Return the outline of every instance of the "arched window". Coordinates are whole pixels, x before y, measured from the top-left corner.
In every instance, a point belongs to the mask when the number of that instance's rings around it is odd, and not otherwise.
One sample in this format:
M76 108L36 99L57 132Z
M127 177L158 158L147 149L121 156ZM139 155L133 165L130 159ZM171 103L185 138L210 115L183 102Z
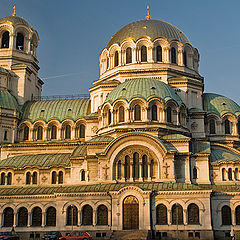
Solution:
M119 159L117 166L117 179L121 179L121 166L122 168L121 164L122 165L120 160Z
M224 167L222 170L222 181L226 181L225 175L225 171L226 171Z
M156 58L157 62L162 62L162 47L161 46L157 46L156 49Z
M65 139L71 139L71 126L70 125L66 125L65 130Z
M31 174L32 173L28 172L26 174L26 184L30 184L31 182Z
M132 63L132 51L131 47L128 47L126 50L126 64L131 63Z
M167 107L166 112L167 117L167 121L168 123L172 123L172 111L171 107Z
M154 176L154 162L155 161L151 160L150 167L150 177L153 178Z
M133 178L134 180L139 178L139 155L136 151L133 155Z
M79 137L81 138L85 138L85 125L81 124L80 123L79 130Z
M7 140L8 138L8 131L6 129L4 132L4 140Z
M32 184L37 184L37 172L33 172L32 179Z
M216 120L212 119L209 121L210 133L211 134L215 134L216 133L215 130L215 121Z
M76 226L78 222L78 210L76 206L72 205L70 205L67 209L66 215L67 213L67 218L66 225L71 225L69 226L73 225Z
M176 64L177 63L176 56L176 51L175 47L172 47L170 51L171 53L171 63Z
M18 50L22 50L23 52L24 48L24 37L22 33L17 33L16 44L16 49Z
M124 176L125 180L130 178L130 158L127 154L125 157L124 172Z
M52 174L52 184L56 184L57 180L57 176L56 171L53 171Z
M23 140L28 140L29 138L29 127L25 125L24 128L24 133Z
M32 226L41 226L42 222L42 211L40 207L35 207L32 211Z
M167 219L167 207L163 204L159 204L158 206L157 204L156 213L156 224L159 225L166 225L168 224Z
M83 169L81 172L81 181L85 181L86 180L85 177L85 171Z
M58 184L63 184L63 172L61 171L59 171L58 176Z
M225 134L231 134L231 131L230 122L227 118L224 122L225 130Z
M229 206L225 205L226 206L223 206L221 210L222 220L222 225L231 225L232 223L231 208Z
M104 205L100 205L97 209L97 225L108 225L108 210L106 206Z
M119 56L118 51L115 51L114 58L114 67L115 67L119 65Z
M46 226L56 226L56 210L55 208L51 206L51 207L48 208L46 212Z
M183 53L183 62L184 66L187 66L187 52L185 50Z
M42 126L38 126L37 129L37 140L42 140L43 138L43 127Z
M239 176L238 178L239 174L239 169L237 168L235 168L234 175L235 180L239 180Z
M157 107L154 103L154 105L152 105L151 110L151 116L152 114L151 118L152 117L151 119L154 121L158 120L157 119Z
M1 180L0 185L5 185L5 173L1 173Z
M7 31L5 31L2 36L2 39L1 48L9 48L9 32Z
M232 175L232 168L229 168L228 171L228 180L233 180Z
M138 104L134 106L134 120L136 121L137 120L141 120L141 108Z
M6 227L12 227L13 225L14 217L14 213L12 208L8 207L4 209L3 214L3 226Z
M123 106L120 106L119 109L119 122L124 122L125 120L125 110Z
M199 224L199 209L197 205L193 203L189 205L187 210L188 216L188 224Z
M147 50L146 46L142 46L141 49L141 62L147 62Z
M51 139L56 139L57 137L57 128L54 124L51 128Z
M193 169L193 179L197 179L198 178L197 174L198 176L197 172L197 168L195 166Z
M240 205L236 207L235 212L236 221L236 225L240 225Z
M111 120L112 117L111 114L111 110L109 108L108 113L108 123L110 126L111 123L112 118Z
M12 183L12 174L10 171L7 175L7 185L11 185Z
M142 157L142 178L145 179L148 177L148 164L147 157L148 156L144 155Z
M18 220L17 226L20 227L26 227L28 223L28 211L25 207L21 207L18 211L18 216L17 220Z
M172 224L177 225L179 225L183 224L183 209L181 205L179 204L174 204L172 207Z
M82 209L82 225L92 225L93 223L93 210L91 206L89 205L85 205Z

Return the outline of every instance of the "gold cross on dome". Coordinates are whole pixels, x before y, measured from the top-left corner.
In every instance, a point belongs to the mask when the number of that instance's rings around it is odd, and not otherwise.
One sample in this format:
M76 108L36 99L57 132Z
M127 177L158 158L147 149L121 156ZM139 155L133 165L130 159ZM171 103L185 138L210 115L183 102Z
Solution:
M13 10L14 10L12 14L12 16L16 16L16 6L14 4Z
M147 13L146 20L150 20L151 19L149 7L149 4L147 4Z

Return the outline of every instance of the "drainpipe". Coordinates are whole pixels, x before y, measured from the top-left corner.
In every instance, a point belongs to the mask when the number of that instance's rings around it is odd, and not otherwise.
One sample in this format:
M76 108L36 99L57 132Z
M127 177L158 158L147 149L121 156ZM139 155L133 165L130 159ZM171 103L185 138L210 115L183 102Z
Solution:
M111 219L110 226L110 230L112 230L112 197L110 193L108 191L107 194L111 199Z

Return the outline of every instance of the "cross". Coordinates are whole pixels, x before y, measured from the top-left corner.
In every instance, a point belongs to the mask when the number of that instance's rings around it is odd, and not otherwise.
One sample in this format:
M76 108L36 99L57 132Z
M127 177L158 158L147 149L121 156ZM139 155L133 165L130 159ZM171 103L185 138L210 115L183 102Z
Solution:
M45 176L44 177L43 175L42 180L44 183L47 179L47 177Z
M105 171L105 175L104 173L105 177L105 180L107 180L107 176L108 176L107 172L109 168L107 165L107 163L103 168Z
M150 14L149 8L149 4L147 4L147 13L146 20L150 20L151 19Z
M16 179L18 183L21 181L21 180L20 176Z
M167 162L165 166L163 166L165 169L165 173L164 173L166 178L168 178L169 174L168 173L168 168L171 166L167 165Z
M12 16L16 16L16 7L15 6L13 7L14 13L13 11Z

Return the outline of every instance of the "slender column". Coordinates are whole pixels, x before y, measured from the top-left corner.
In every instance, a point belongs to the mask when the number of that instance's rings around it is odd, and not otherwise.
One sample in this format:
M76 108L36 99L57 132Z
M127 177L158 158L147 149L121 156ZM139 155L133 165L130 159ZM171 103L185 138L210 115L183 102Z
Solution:
M42 222L41 227L44 227L46 223L45 218L45 214L46 216L45 212L42 212Z
M81 219L81 211L78 211L78 220L77 218L78 222L77 220L77 226L80 226L82 224Z
M136 53L137 49L135 47L133 48L132 49L132 62L135 63L138 61L136 57L137 54Z
M236 225L235 212L236 211L231 211L232 217L232 225L235 226Z
M168 209L167 212L167 219L168 225L171 225L171 210Z
M191 182L190 179L190 174L189 161L189 157L188 155L185 159L185 181L186 183L190 183Z
M183 52L182 47L178 46L178 52L177 50L178 56L178 65L183 66Z
M30 227L31 225L31 212L28 212L28 220L27 227Z
M97 215L96 212L98 211L94 210L93 211L93 226L96 226L97 221L96 217L97 219Z
M133 163L131 158L130 163L130 181L133 181Z
M118 57L119 55L118 60L118 65L121 66L122 64L122 62L121 51L118 51Z
M232 135L237 135L237 122L234 121L232 124L233 124L232 127L233 125L232 131Z
M139 181L143 181L142 174L142 162L139 162Z
M71 139L76 139L76 127L74 127L76 126L72 127L71 134Z
M148 51L147 56L148 60L147 58L148 62L153 63L154 62L153 55L153 47L148 47Z
M164 47L163 50L164 53L163 56L164 57L163 62L170 63L169 52L170 48L167 46L168 47Z
M151 171L151 164L149 163L147 164L148 170L147 168L148 172L148 176L147 180L150 181L151 181L150 171L151 173L150 169Z
M183 209L183 221L184 225L187 225L187 209Z
M15 40L14 42L15 35L13 34L9 34L9 50L12 51L14 47L14 44Z
M124 175L124 165L122 161L121 164L121 181L124 181L125 180Z
M142 107L142 121L147 121L147 107Z
M46 141L47 139L47 126L44 126L43 129L43 141Z
M14 216L13 223L14 223L13 225L14 229L17 225L17 212L14 212Z

